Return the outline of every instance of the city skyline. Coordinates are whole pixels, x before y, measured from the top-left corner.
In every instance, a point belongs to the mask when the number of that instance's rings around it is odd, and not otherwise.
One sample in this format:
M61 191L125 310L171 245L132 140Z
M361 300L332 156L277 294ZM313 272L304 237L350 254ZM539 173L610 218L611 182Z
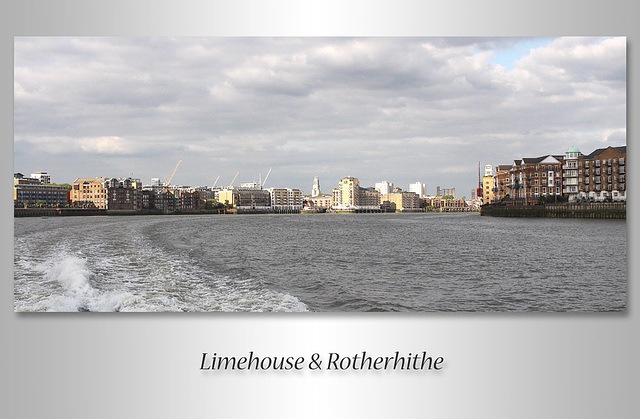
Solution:
M608 145L626 145L626 39L585 37L529 38L178 38L16 37L14 71L14 172L48 171L56 183L72 183L77 177L108 176L132 176L146 183L152 178L169 177L178 160L183 160L172 183L196 186L213 184L228 185L237 172L236 184L255 181L272 169L267 187L292 187L308 192L317 173L324 193L344 176L358 176L365 186L387 179L406 190L416 180L428 184L428 194L435 194L435 187L454 188L467 197L477 185L478 164L507 164L518 158L565 152L571 146L589 150Z

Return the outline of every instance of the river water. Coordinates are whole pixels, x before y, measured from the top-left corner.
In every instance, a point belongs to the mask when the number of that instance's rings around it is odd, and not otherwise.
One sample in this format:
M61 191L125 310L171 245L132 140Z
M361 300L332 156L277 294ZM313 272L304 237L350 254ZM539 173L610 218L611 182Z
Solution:
M391 311L423 312L440 311L622 311L626 309L626 280L627 235L626 220L493 218L471 213L424 213L408 214L211 215L14 218L14 311L267 311L321 311L344 312Z

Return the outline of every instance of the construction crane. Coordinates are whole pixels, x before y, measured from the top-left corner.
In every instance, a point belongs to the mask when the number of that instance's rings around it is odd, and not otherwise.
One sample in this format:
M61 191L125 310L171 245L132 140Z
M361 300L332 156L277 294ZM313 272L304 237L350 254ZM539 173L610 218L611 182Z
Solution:
M239 174L239 172L237 172L230 184L229 187L231 187Z
M266 182L268 178L270 173L271 173L272 168L270 168L265 177L264 181L261 181L260 187L263 188L263 187Z
M212 188L215 187L220 177L221 176L218 176L212 186Z
M166 176L164 179L165 179L165 185L168 186L169 186L171 181L177 170L182 160L179 160L172 173L168 180L167 180Z

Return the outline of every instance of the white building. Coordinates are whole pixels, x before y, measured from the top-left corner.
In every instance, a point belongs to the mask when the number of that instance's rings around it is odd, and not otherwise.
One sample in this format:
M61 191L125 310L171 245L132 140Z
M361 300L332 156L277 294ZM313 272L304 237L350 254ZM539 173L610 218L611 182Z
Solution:
M564 163L562 167L563 171L562 173L563 187L562 193L568 197L568 201L573 202L578 199L579 187L579 172L581 180L582 170L579 170L579 158L583 155L577 147L571 146L564 155ZM550 184L553 179L549 179Z
M39 180L41 184L49 184L51 183L51 179L50 175L46 172L35 172L37 173L32 173L30 177Z
M383 182L375 183L375 189L379 191L381 195L392 193L394 188L394 184L390 182L386 181L381 181Z
M413 183L409 184L409 192L413 192L417 194L421 198L426 196L427 194L427 187L426 183L418 182Z

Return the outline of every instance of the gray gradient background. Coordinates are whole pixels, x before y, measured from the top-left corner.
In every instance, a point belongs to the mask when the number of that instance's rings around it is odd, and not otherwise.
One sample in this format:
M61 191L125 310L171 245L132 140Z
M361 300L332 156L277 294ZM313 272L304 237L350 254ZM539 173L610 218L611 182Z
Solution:
M636 170L632 164L628 249L629 293L627 314L318 314L13 314L11 200L4 200L2 265L6 270L2 287L2 409L4 418L85 418L314 417L572 418L633 417L638 413L638 288L634 282L637 226L632 213L636 207ZM12 160L13 35L225 35L339 36L348 35L405 36L620 35L628 37L628 147L633 162L638 156L630 138L635 135L639 94L637 78L638 12L628 1L541 1L522 3L511 1L451 1L433 6L417 1L224 1L124 1L9 1L0 5L2 62L0 87L3 152L2 196L10 197ZM423 350L446 357L446 368L439 373L302 371L294 373L252 372L216 373L198 371L201 351L241 356L252 350L264 355L309 355L314 352L350 354L365 350L378 355Z

